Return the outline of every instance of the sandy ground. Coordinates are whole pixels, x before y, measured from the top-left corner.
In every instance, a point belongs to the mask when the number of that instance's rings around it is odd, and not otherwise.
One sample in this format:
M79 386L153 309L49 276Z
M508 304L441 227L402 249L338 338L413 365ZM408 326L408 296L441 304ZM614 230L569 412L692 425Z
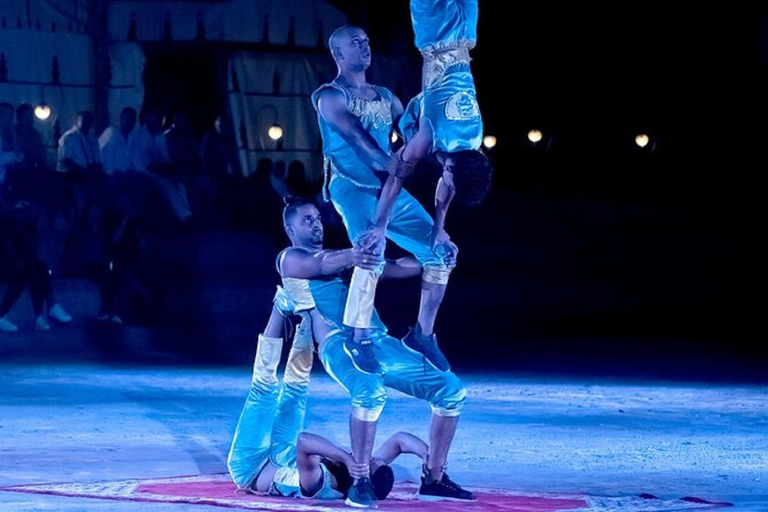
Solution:
M495 487L532 492L625 496L646 493L670 499L688 496L735 503L738 511L768 512L768 385L674 383L566 377L474 373L461 375L468 390L468 400L450 456L449 471L453 479L467 486ZM6 365L0 367L0 486L41 483L192 475L224 472L227 449L249 384L250 368L122 367L111 365ZM152 504L0 492L0 511L140 511L222 511L217 507L176 504ZM319 370L314 372L306 428L348 446L347 422L348 402L343 390ZM378 430L379 440L401 429L426 437L429 417L428 405L392 391ZM414 458L401 458L395 465L397 479L417 480L420 463Z

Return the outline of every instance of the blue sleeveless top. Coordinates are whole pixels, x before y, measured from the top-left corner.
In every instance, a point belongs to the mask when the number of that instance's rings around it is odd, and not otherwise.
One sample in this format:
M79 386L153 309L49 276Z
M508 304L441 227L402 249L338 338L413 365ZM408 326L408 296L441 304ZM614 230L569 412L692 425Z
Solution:
M390 154L390 139L393 125L392 108L394 94L383 86L373 86L377 93L377 98L370 100L362 99L342 85L335 81L323 85L312 93L312 103L317 112L317 117L322 139L324 166L326 170L326 188L331 179L339 177L350 180L358 186L379 190L382 186L382 180L369 165L361 160L351 145L333 128L325 120L319 112L319 98L321 93L328 89L340 91L345 96L350 112L359 118L363 126L385 153Z

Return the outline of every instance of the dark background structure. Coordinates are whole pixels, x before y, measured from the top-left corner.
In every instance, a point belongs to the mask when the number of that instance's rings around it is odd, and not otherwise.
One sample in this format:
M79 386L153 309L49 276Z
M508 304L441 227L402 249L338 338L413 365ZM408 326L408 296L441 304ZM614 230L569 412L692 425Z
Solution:
M760 377L767 361L763 355L766 280L764 175L766 167L768 40L766 8L747 4L674 7L655 0L631 6L523 4L481 0L479 38L472 62L487 133L497 136L498 145L489 151L497 169L491 193L479 208L453 207L446 225L461 253L437 323L441 344L456 365L521 370L623 371L722 377ZM231 232L177 235L161 239L160 259L167 265L165 309L152 343L184 360L244 365L252 358L256 336L266 320L276 280L272 259L287 241L280 231L279 210L273 207L247 209L248 218L262 218ZM216 94L215 48L186 44L172 51L160 43L147 44L146 98L184 101L200 131L222 102ZM418 70L407 2L334 2L369 33L375 55L409 54ZM416 317L419 282L383 283L376 303L394 335L401 336ZM430 208L436 175L426 174L410 180L407 187ZM349 246L342 227L326 204L328 246ZM86 332L98 351L119 345L121 338L97 329ZM533 145L525 136L531 128L542 130L543 140ZM633 144L639 132L651 137L645 149ZM142 357L142 349L128 347L120 358ZM168 91L183 84L183 95L173 97Z

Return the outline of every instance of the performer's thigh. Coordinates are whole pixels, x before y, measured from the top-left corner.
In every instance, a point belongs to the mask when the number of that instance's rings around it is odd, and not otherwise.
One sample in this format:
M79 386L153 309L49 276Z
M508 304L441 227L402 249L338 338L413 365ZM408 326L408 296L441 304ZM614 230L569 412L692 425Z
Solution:
M332 181L330 188L332 203L342 219L350 239L352 243L363 233L371 227L378 202L377 190L360 187L343 178L337 178Z

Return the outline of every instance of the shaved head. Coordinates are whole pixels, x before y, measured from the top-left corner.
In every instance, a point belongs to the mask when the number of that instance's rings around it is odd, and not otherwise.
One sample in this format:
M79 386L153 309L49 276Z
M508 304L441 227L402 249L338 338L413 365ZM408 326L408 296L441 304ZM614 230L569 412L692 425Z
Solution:
M345 65L356 67L362 65L362 63L357 62L363 53L367 54L366 60L370 59L370 48L368 44L368 37L363 29L359 27L350 25L345 25L335 30L329 38L329 47L332 55L337 64L341 65L341 61L345 61ZM363 67L364 68L371 62L367 62Z
M339 48L341 40L347 37L352 33L356 31L362 31L362 29L358 27L350 25L345 25L338 28L333 32L329 38L328 44L332 54L335 48Z

